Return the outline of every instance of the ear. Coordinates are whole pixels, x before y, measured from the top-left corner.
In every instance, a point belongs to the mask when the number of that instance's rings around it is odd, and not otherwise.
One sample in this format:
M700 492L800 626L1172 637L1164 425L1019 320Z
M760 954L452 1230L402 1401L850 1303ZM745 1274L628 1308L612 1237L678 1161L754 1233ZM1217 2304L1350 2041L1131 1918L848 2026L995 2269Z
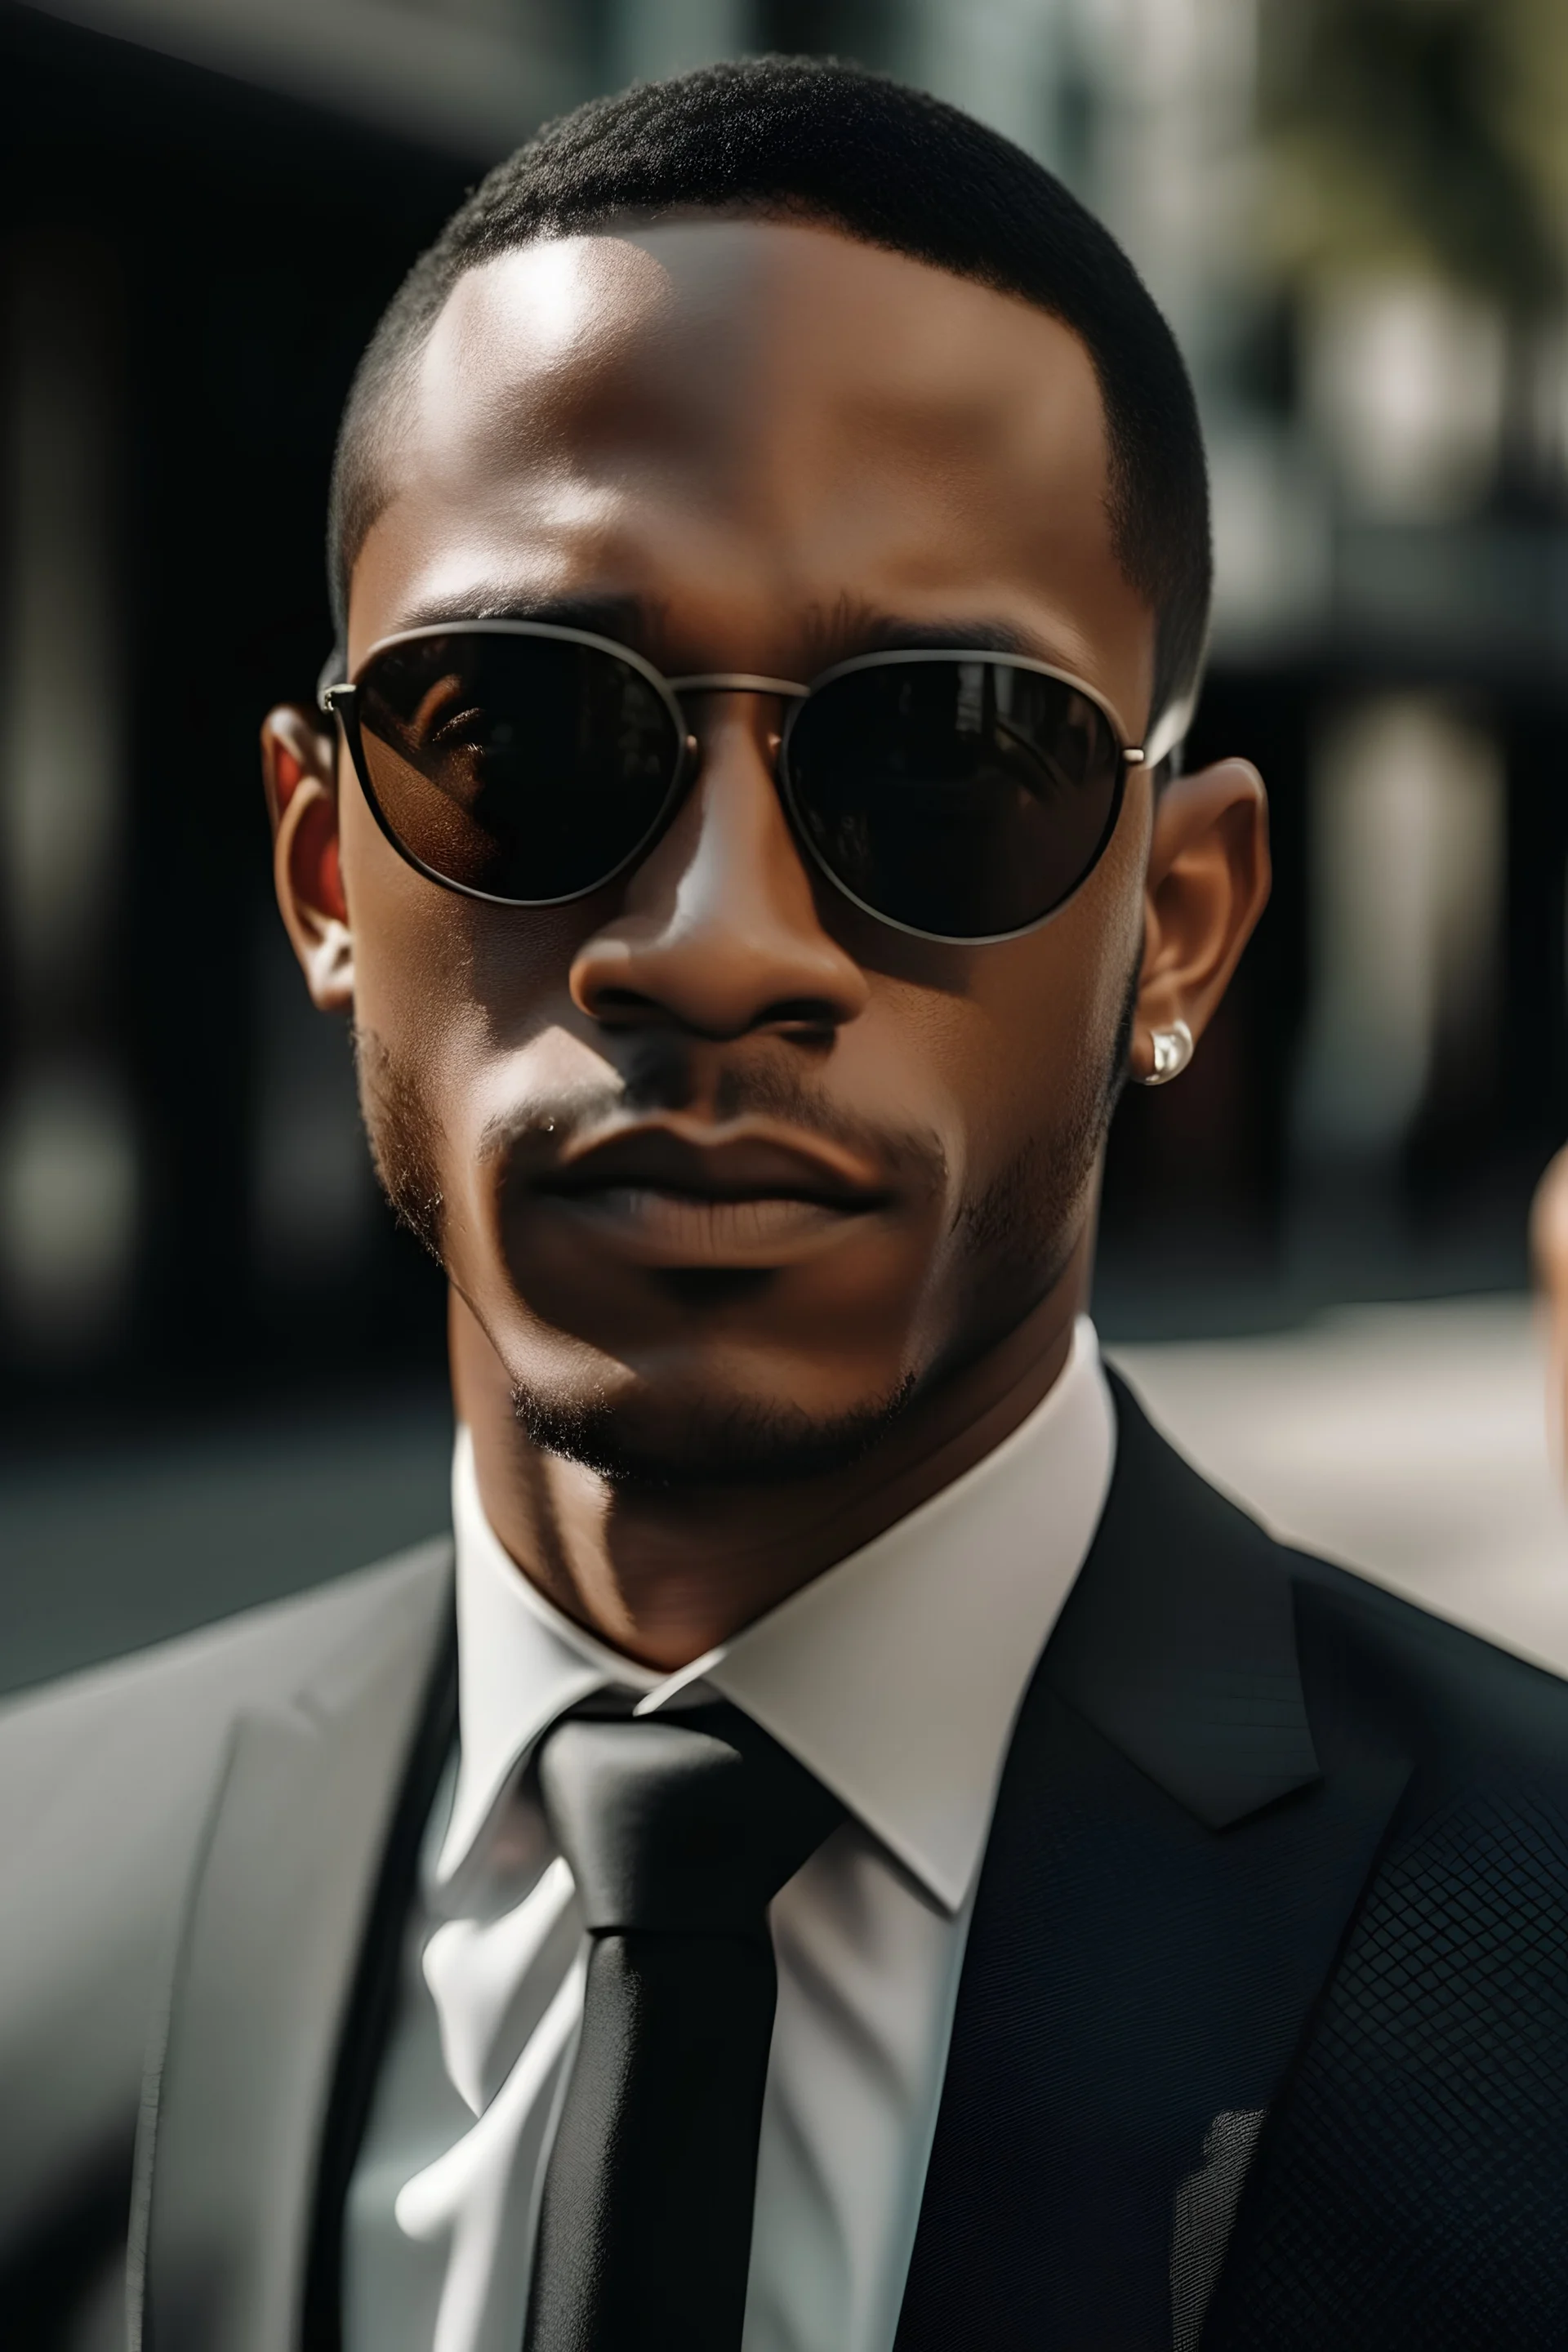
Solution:
M1155 803L1146 887L1144 946L1130 1058L1130 1075L1147 1081L1154 1073L1154 1035L1183 1021L1198 1039L1218 1004L1268 897L1271 877L1265 790L1258 772L1246 761L1231 759L1167 782Z
M320 728L314 715L298 706L280 706L269 713L261 729L263 778L273 834L275 889L285 926L316 1006L326 1011L347 1010L353 1000L353 942L340 865L334 740Z

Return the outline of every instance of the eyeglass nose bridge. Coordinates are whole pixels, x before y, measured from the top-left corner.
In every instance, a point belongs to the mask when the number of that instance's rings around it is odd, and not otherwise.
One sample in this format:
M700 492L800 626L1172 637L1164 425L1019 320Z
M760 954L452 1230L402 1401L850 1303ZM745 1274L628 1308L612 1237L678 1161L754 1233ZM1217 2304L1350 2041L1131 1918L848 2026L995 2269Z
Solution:
M799 705L810 697L811 688L799 683L751 673L700 673L667 679L665 684L669 696L678 701L685 695L706 692L745 692L779 698ZM698 753L698 738L687 732L682 764L686 779L689 782Z
M666 681L670 692L678 697L690 693L715 691L752 692L796 700L805 699L812 689L800 683L752 673L706 673L674 677Z

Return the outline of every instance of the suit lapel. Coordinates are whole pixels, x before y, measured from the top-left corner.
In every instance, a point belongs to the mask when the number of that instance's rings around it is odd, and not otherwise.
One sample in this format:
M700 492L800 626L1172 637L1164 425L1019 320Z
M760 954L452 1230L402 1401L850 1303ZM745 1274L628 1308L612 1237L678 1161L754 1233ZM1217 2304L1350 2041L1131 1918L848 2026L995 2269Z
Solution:
M1292 1590L1279 1549L1159 1439L1123 1382L1112 1376L1119 1430L1117 1471L1092 1551L1046 1654L1045 1674L1053 1690L1163 1790L1210 1829L1220 1830L1318 1780L1321 1769L1300 1676Z
M1362 1742L1302 1685L1287 1555L1180 1462L1118 1383L1118 1462L1099 1536L1026 1698L1005 1772L976 1900L898 2346L900 2352L943 2352L959 2340L995 2352L1163 2352L1194 2339L1259 2118L1276 2096L1409 1770L1405 1758Z
M237 1726L199 1854L176 1949L163 2047L149 2074L139 2147L132 2243L132 2342L151 2352L286 2352L299 2341L321 2140L345 2015L382 1864L421 1728L436 1707L451 1618L450 1548L430 1549L378 1599L374 1616L289 1703L245 1716Z

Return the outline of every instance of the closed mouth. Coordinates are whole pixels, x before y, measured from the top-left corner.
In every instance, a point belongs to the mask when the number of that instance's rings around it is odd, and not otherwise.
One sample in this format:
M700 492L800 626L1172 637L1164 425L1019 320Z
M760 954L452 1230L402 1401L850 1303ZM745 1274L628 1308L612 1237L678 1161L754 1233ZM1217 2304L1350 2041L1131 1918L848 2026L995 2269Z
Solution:
M630 1129L569 1151L551 1167L534 1173L527 1188L535 1198L564 1210L602 1238L651 1265L765 1266L824 1244L844 1232L848 1223L889 1205L890 1189L852 1154L835 1145L763 1129L752 1124L719 1131L663 1123Z

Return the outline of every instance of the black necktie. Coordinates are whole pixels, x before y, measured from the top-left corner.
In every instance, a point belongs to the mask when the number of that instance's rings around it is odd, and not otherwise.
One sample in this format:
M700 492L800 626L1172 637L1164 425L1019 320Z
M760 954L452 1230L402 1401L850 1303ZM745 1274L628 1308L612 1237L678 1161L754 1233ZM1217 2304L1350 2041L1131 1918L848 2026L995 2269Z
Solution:
M746 2292L760 2126L777 1986L766 1906L843 1816L838 1802L745 1715L718 1705L674 1720L565 1720L546 1738L538 1761L541 1793L552 1831L574 1874L590 1937L582 2032L543 2185L524 2352L740 2352Z

